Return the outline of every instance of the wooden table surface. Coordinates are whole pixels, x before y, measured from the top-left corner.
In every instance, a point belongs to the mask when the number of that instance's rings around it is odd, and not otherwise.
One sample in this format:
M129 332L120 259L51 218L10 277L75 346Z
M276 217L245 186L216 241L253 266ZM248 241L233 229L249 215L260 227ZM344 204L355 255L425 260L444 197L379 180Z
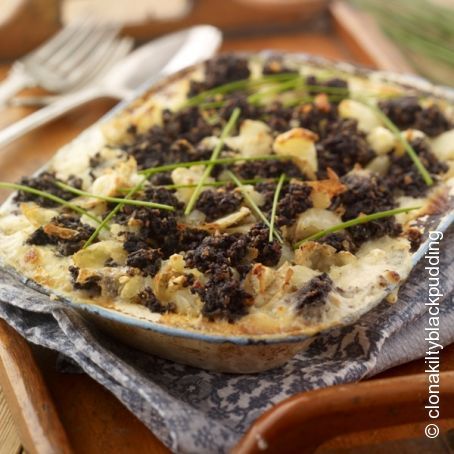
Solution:
M168 451L145 426L105 389L86 375L73 375L57 373L55 369L55 353L38 347L33 347L34 356L41 370L74 452L86 454L106 452L124 453L143 452L163 453ZM101 100L86 105L11 144L0 155L0 180L17 181L22 175L31 173L49 159L59 147L66 143L90 125L115 104L109 100ZM370 63L355 46L350 46L333 33L306 33L302 31L270 37L230 39L225 42L222 50L260 50L264 48L272 48L313 53L340 59ZM9 454L19 449L19 440L10 434L15 430L6 416L6 410L0 393L0 454ZM0 129L33 111L29 108L9 108L0 112ZM421 373L424 369L423 361L416 361L386 372L380 376L392 376L413 373ZM442 351L442 363L445 368L454 369L454 345ZM356 442L367 439L372 443L379 443L385 436L377 433L372 438L356 437ZM6 430L10 435L8 440L13 440L10 446L1 446L3 435L6 439ZM338 441L338 448L345 447L350 441ZM7 67L0 67L0 78L5 74ZM391 434L395 437L406 436L404 432ZM0 199L6 194L0 194Z

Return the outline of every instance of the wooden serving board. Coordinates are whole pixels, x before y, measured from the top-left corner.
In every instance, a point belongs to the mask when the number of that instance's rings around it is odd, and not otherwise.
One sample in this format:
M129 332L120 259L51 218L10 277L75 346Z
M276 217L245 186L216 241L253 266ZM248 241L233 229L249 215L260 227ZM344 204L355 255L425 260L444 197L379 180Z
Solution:
M58 373L55 369L55 353L38 347L32 347L2 321L0 322L0 382L23 446L29 453L66 453L71 452L85 454L108 452L126 454L140 452L164 453L168 451L146 427L106 390L86 375L71 375ZM356 62L383 69L402 71L410 71L404 60L383 36L362 17L343 4L336 2L327 13L320 32L311 27L293 25L288 32L255 34L247 37L230 34L223 47L224 51L274 49L306 52ZM49 159L59 147L68 142L114 105L111 100L101 100L86 105L11 144L0 153L0 180L16 181L23 175L33 172ZM350 435L345 439L333 440L329 447L333 450L361 445L372 445L388 440L415 436L415 425L405 429L392 429L384 433L374 432ZM0 111L0 128L5 126L30 113L33 109L21 107ZM417 361L387 372L383 378L419 373L424 370L422 361ZM443 351L441 360L445 368L454 371L454 345ZM0 440L7 423L0 420ZM0 68L0 78L5 75L8 67L4 66ZM0 199L6 196L6 192L0 193ZM10 454L2 450L0 445L0 454ZM373 450L374 453L390 451ZM40 90L28 90L35 94Z

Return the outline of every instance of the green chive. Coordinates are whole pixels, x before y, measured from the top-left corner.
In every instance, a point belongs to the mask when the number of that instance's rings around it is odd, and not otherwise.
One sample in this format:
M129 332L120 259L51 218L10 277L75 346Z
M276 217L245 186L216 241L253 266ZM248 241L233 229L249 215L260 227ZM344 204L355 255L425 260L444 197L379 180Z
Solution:
M278 94L284 91L295 88L299 85L303 84L303 80L299 78L295 78L281 83L262 92L257 92L247 97L247 101L251 104L259 104L262 102L263 98L274 94Z
M227 171L228 175L232 179L239 189L244 197L260 219L271 229L271 225L270 223L260 208L256 204L244 188L243 184L241 182L231 171ZM278 240L282 243L284 242L282 238L277 231L274 231L274 234Z
M122 202L116 205L112 211L110 211L93 233L87 240L84 245L83 248L90 246L97 237L101 230L106 227L108 223L115 215L125 204L125 200L122 198ZM145 177L137 184L125 195L125 199L128 199L133 196L136 192L140 190L146 181L146 177Z
M295 74L286 73L286 74L266 75L256 79L244 79L227 83L202 92L195 96L188 98L182 107L196 106L202 103L207 99L217 95L221 95L248 88L258 86L272 82L273 82L295 78Z
M53 201L68 208L77 213L81 215L84 215L96 222L96 223L101 224L101 220L84 209L61 198L49 193L24 185L4 182L0 182L0 188L17 190L30 193Z
M256 178L254 179L246 179L240 180L242 184L254 184L266 182L274 182L279 180L276 178ZM175 189L192 188L197 187L198 183L194 183L190 184L179 184L159 185L156 187L162 187L166 189ZM202 186L215 187L222 187L227 185L231 183L231 180L219 180L221 181L209 182L205 182Z
M213 150L212 154L208 163L201 178L186 207L184 214L189 215L193 209L196 203L202 189L202 187L206 179L210 176L211 172L220 153L224 144L225 140L230 134L232 130L236 124L241 112L239 108L235 108L232 113L229 120L225 126L221 134L218 142Z
M298 242L294 245L294 249L296 249L306 242L311 241L315 241L324 237L329 234L355 226L361 224L380 219L415 210L422 208L418 206L418 207L399 208L375 213L358 217L354 219L341 223L327 229L318 232Z
M194 166L212 164L216 165L219 164L231 164L236 162L247 161L272 160L282 160L291 159L291 156L283 155L273 155L265 155L253 157L242 157L222 158L214 160L203 160L177 163L164 165L159 167L143 169L138 173L149 176L160 173L176 169L177 168L186 168Z
M273 199L273 202L270 222L269 235L269 242L273 242L274 229L276 213L279 197L283 184L286 178L285 174L281 174L281 175L277 184Z
M401 133L398 127L384 114L380 108L370 103L364 103L372 108L376 112L383 122L394 134L397 139L401 142L405 149L407 153L415 165L427 186L430 186L434 184L432 177L422 163L413 147L411 145Z
M174 211L174 207L170 205L163 204L152 202L137 200L128 200L128 199L112 197L94 194L81 190L60 182L56 182L57 186L67 191L81 196L90 197L113 203L123 203L127 205L142 206L152 208Z

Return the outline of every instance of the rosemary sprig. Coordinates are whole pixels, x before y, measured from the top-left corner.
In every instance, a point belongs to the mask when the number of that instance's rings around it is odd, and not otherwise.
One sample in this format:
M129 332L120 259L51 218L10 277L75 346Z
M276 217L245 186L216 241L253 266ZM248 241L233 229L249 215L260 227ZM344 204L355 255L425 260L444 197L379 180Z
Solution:
M101 220L84 209L78 206L59 197L47 192L43 191L24 185L4 182L0 182L0 188L16 190L30 193L53 201L68 208L77 213L81 215L84 215L99 224L101 224Z
M106 227L108 223L115 215L125 204L125 199L130 199L136 192L140 190L146 181L146 176L141 181L134 186L125 196L121 203L117 204L105 217L100 224L93 233L86 241L83 246L84 249L91 245L98 235L102 229Z
M281 160L291 159L292 157L288 155L276 155L270 154L266 155L251 157L242 157L222 158L214 160L204 160L194 161L175 163L165 165L157 167L144 169L139 171L139 173L149 176L160 173L176 169L177 168L186 168L194 166L212 164L216 165L221 164L231 164L236 162L247 161L270 160L276 160L283 159Z
M241 182L231 171L227 171L227 173L239 189L244 197L260 219L266 224L271 231L271 225L270 223L262 211L257 205L244 188L243 184ZM278 240L282 243L284 242L282 238L277 231L274 231L274 234Z
M169 205L152 202L137 200L133 200L121 198L99 195L95 194L75 188L69 185L57 181L56 185L60 188L78 195L88 197L94 198L109 202L116 203L123 203L127 205L142 206L152 208L174 211L175 209L173 206Z
M431 176L420 160L415 150L402 134L398 127L390 120L388 116L384 114L380 108L370 102L365 104L370 107L375 111L382 121L393 133L397 139L401 142L405 149L407 153L415 165L422 177L427 186L431 186L434 182Z
M204 183L206 179L210 176L211 172L220 153L224 144L225 140L230 134L232 130L236 124L241 112L240 108L235 108L232 113L228 121L224 127L222 131L218 142L212 152L210 159L194 192L193 192L184 212L185 215L189 215L193 209L196 203L202 189Z
M285 174L281 174L281 175L277 184L273 199L273 203L272 208L270 221L269 236L269 242L273 242L274 229L276 214L277 207L280 193L284 182L286 178Z
M376 220L419 209L422 208L419 206L415 207L400 208L388 210L367 215L359 216L353 219L336 225L327 229L320 231L301 240L294 245L294 249L296 249L304 243L308 241L315 241L324 237L329 234L355 226L361 224Z

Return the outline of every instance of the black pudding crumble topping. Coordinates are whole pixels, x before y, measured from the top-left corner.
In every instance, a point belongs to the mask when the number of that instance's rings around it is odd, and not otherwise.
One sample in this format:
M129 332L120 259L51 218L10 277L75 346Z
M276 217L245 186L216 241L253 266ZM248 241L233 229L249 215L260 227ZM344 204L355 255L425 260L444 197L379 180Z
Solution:
M297 291L295 296L297 301L296 309L306 317L310 317L315 315L317 311L318 311L325 306L329 292L333 289L333 282L328 274L324 273L314 277L301 288Z
M432 138L452 128L452 124L436 104L432 105L426 108L421 106L417 97L411 96L402 97L379 102L379 105L382 110L389 118L392 122L402 130L407 129L416 129L422 131Z
M44 245L55 245L58 253L64 256L69 256L74 254L82 248L85 242L93 233L95 229L81 222L79 217L71 214L62 214L52 219L48 226L53 226L58 227L55 229L40 227L34 231L27 240L27 244L43 246ZM69 229L74 232L69 235L65 235L59 232L59 228Z
M215 190L206 190L201 193L197 202L196 207L199 211L203 212L206 216L206 220L210 222L232 213L238 210L242 204L243 198L240 193L223 188Z
M57 179L54 173L45 171L34 177L24 177L20 180L19 184L27 186L39 190L68 201L76 197L73 193L61 189L56 185ZM20 190L17 194L14 199L17 202L34 202L42 207L49 208L59 207L58 203L47 198ZM66 182L68 184L80 190L82 186L82 180L75 176L70 176Z
M277 268L287 247L275 238L270 242L268 225L252 215L247 217L247 228L235 225L224 231L214 231L213 222L252 204L234 185L225 183L227 171L233 172L239 179L256 181L248 182L260 196L257 203L265 218L270 221L278 179L283 173L286 178L277 201L274 230L282 236L290 235L299 215L312 208L316 198L308 176L290 159L247 160L215 165L210 174L220 187L202 189L193 208L205 215L202 225L192 224L193 219L184 216L185 204L172 178L172 165L211 159L214 145L206 137L219 137L235 108L240 108L240 116L230 135L237 136L243 119L256 120L267 124L271 138L296 127L308 129L316 134L317 180L327 179L331 169L340 179L346 190L331 199L330 209L346 221L365 215L396 208L396 197L403 195L415 197L425 196L429 189L407 153L389 152L389 169L379 176L363 170L376 156L365 133L359 130L357 120L340 118L338 104L349 95L348 80L311 75L301 80L309 86L301 103L288 102L286 96L252 102L250 96L256 88L240 82L252 76L247 58L224 54L209 60L205 65L204 81L190 81L189 97L234 81L235 89L205 96L201 103L189 102L174 111L164 109L161 123L139 133L136 125L129 128L124 143L118 145L121 159L134 158L140 170L166 165L171 167L149 177L134 199L170 205L175 211L162 210L147 206L122 205L112 221L122 226L118 237L122 242L126 257L126 273L140 275L149 281L159 273L163 262L173 254L182 254L187 268L183 286L202 300L202 314L210 320L221 319L233 322L248 313L252 298L243 288L244 280L255 264ZM452 128L452 122L437 104L425 104L412 95L379 101L379 107L399 129L418 129L432 138ZM27 239L28 244L53 247L58 255L70 256L81 249L94 232L94 228L81 222L79 215L71 214L65 209L48 224L38 228ZM355 253L368 240L401 234L402 228L392 216L326 235L317 241L340 251ZM295 293L297 313L308 319L319 320L334 284L327 272L313 278ZM423 165L436 181L448 170L447 164L439 161L431 149L431 141L417 138L410 142ZM56 174L43 172L36 176L21 179L20 183L69 201L76 199L76 195L58 188ZM160 302L148 283L133 300L155 313L176 312L176 305ZM278 56L271 56L264 62L263 75L283 81L298 74ZM95 274L78 283L80 270L72 265L69 270L74 288L95 296L100 294L102 277ZM40 207L53 208L60 206L52 200L19 190L15 202L36 202ZM405 233L414 251L423 239L418 229L407 228ZM233 141L220 147L219 157L240 157ZM96 175L105 170L100 153L90 159L91 170L97 169ZM82 179L72 175L65 182L76 188L82 188ZM117 204L107 202L105 211L97 214L103 219ZM108 259L104 266L121 270L122 265Z

